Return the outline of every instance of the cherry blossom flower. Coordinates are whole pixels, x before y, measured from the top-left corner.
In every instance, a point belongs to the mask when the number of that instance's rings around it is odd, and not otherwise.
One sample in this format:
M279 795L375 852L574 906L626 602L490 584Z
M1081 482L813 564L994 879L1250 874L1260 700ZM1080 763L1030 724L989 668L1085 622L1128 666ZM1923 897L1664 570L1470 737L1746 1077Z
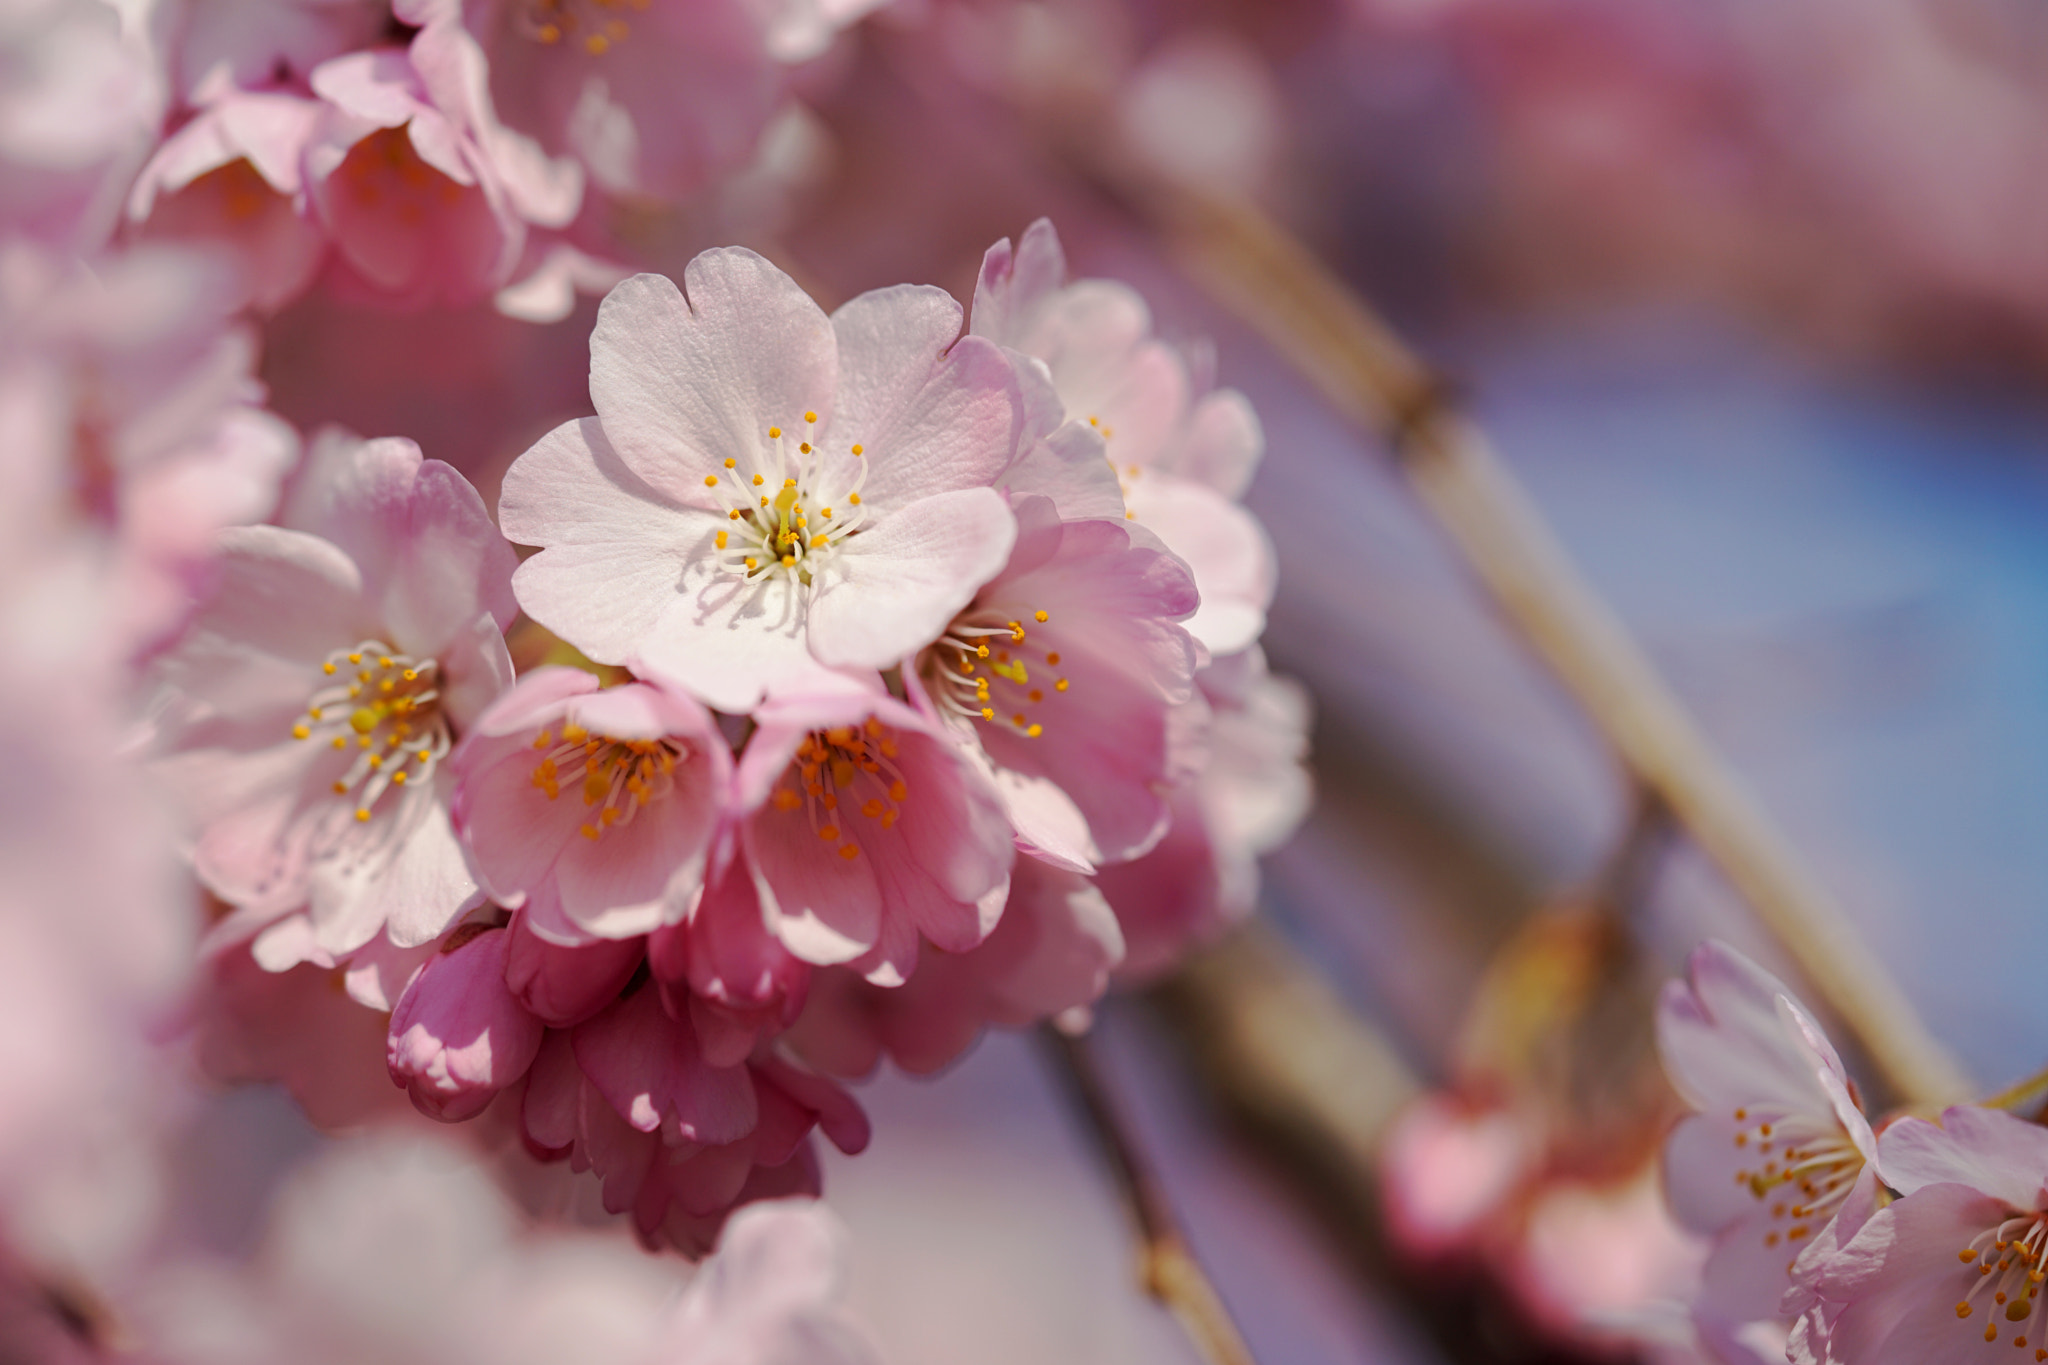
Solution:
M1883 1182L1904 1197L1888 1204L1824 1254L1802 1257L1798 1276L1809 1297L1792 1334L1790 1358L1801 1365L1930 1365L1981 1359L1985 1346L2010 1341L2006 1358L2048 1359L2048 1312L2040 1288L2048 1279L2048 1130L2001 1111L1959 1105L1943 1111L1938 1124L1907 1117L1887 1128L1878 1145L1876 1163Z
M506 120L553 153L576 156L595 183L613 194L676 199L695 192L744 164L787 93L786 64L821 52L837 30L874 6L876 0L767 0L659 0L627 6L600 0L400 0L395 9L406 22L466 32L489 58L492 93Z
M523 909L522 925L533 935L564 945L643 935L685 916L702 888L705 862L723 809L731 773L730 750L707 712L687 695L647 682L602 689L594 674L571 668L545 668L529 674L481 715L450 766L456 781L454 816L484 886L500 904Z
M741 847L753 867L762 918L791 954L815 965L847 963L878 985L898 985L914 971L921 937L947 952L965 952L985 940L1002 912L1015 855L1010 828L995 789L949 738L916 712L880 692L842 684L769 700L754 715L757 727L740 758L735 775L735 805L741 813Z
M534 144L498 124L490 107L482 54L461 33L422 34L409 49L377 48L336 57L311 72L310 85L327 107L304 160L311 202L346 268L341 280L354 295L393 306L413 308L437 302L458 305L489 297L511 282L526 258L528 227L560 228L573 220L581 199L581 181L574 164L549 160Z
M1184 723L1199 649L1179 623L1197 607L1193 581L1180 561L1119 521L1061 521L1050 500L1032 497L1017 500L1018 539L1007 564L904 673L918 707L949 726L992 764L1022 848L1080 871L1142 854L1163 835L1168 819L1166 792L1198 767L1199 752Z
M1159 535L1192 569L1202 604L1187 627L1213 654L1233 653L1258 639L1276 582L1273 549L1258 521L1235 505L1263 450L1263 434L1248 402L1236 390L1199 391L1198 377L1183 355L1152 335L1149 309L1137 292L1115 282L1090 279L1067 284L1065 259L1053 224L1043 218L1031 225L1014 251L1006 238L987 252L975 294L972 331L1043 362L1070 418L1084 421L1102 435L1123 490L1127 516Z
M817 972L809 1000L788 1041L809 1062L831 1075L851 1078L871 1075L884 1055L913 1075L934 1073L964 1053L988 1027L1023 1028L1093 1004L1106 988L1124 947L1115 915L1087 878L1029 857L1019 857L1002 918L984 943L965 953L929 952L913 978L899 987L877 987L845 968Z
M197 114L162 143L137 177L128 197L127 216L144 238L226 248L249 304L270 312L303 293L324 260L327 238L309 214L303 169L306 152L320 126L322 104L308 95L287 91L249 91L219 86L209 89Z
M439 937L477 894L448 818L452 779L444 763L456 739L512 678L501 630L514 616L509 583L512 558L472 487L405 440L362 441L331 432L322 438L284 510L283 525L237 528L222 534L220 589L160 662L159 770L197 827L193 861L201 881L238 911L217 933L225 939L256 931L254 953L273 970L305 959L330 964L387 934L392 945L409 948Z
M1490 1223L1504 1221L1503 1213L1539 1173L1545 1155L1542 1132L1528 1113L1506 1106L1479 1104L1453 1094L1429 1091L1407 1105L1386 1131L1378 1155L1380 1183L1392 1231L1404 1250L1430 1258L1479 1249Z
M888 668L936 637L1008 558L1015 522L992 482L1014 459L1019 428L1017 379L1001 350L975 337L959 338L960 308L941 290L903 286L859 296L828 318L789 277L752 252L730 247L698 255L684 273L687 295L658 275L630 278L605 299L591 343L591 395L598 417L561 425L518 459L506 475L499 511L507 536L544 549L521 565L514 584L528 613L593 659L673 679L719 710L746 711L772 688L793 686L819 667Z
M1698 1305L1731 1324L1778 1318L1796 1263L1826 1255L1856 1233L1876 1207L1876 1172L1868 1165L1878 1147L1838 1056L1817 1023L1777 979L1727 946L1710 940L1694 950L1688 963L1688 982L1667 982L1658 1010L1658 1037L1667 1072L1679 1092L1698 1112L1676 1127L1665 1155L1666 1190L1679 1223L1715 1239Z
M818 1190L817 1168L807 1138L814 1125L849 1155L863 1149L869 1137L867 1120L853 1100L837 1087L766 1051L737 1065L715 1066L701 1053L691 1024L666 1013L657 992L642 987L575 1029L548 1033L521 1097L518 1120L528 1149L543 1159L561 1159L601 1177L606 1210L631 1214L635 1230L649 1244L663 1241L697 1255L707 1249L726 1215L739 1203Z

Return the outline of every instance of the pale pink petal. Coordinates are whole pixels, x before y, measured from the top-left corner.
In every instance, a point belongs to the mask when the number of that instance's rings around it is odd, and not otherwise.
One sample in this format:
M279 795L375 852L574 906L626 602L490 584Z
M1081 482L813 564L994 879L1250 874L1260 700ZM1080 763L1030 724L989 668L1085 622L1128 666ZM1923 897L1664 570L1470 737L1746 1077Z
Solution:
M1062 519L1121 518L1126 510L1121 485L1107 458L1107 448L1099 431L1080 419L1069 420L1042 361L1013 351L1009 357L1016 372L1022 400L1023 424L1018 438L1019 454L994 485L1013 499L1039 495L1052 501Z
M1215 655L1232 654L1253 644L1265 628L1265 614L1278 582L1274 550L1258 519L1205 486L1149 470L1125 483L1125 496L1133 521L1156 534L1192 570L1201 606L1183 625Z
M756 871L758 890L769 927L794 956L820 966L849 960L866 951L879 938L883 913L881 893L871 859L846 860L837 854L836 845L820 839L802 810L780 811L770 805L747 821L743 837L747 858Z
M933 493L991 485L1015 457L1022 413L1019 381L1003 349L975 336L933 344L944 331L958 332L958 306L943 291L927 287L899 286L856 298L832 317L839 344L839 397L834 415L820 424L818 444L834 454L859 442L869 469L862 498L878 510L889 511Z
M710 532L697 517L665 502L624 466L596 418L588 418L558 426L512 464L505 477L498 510L505 534L516 542L547 547L519 567L512 582L520 605L533 617L601 663L623 663L655 629L677 597L692 545Z
M1827 1359L1852 1365L1930 1365L1983 1360L1988 1353L1985 1325L2012 1331L1986 1294L1977 1294L1970 1316L1959 1318L1955 1305L1968 1301L1980 1277L1976 1265L1960 1262L1958 1252L2005 1216L2006 1203L1960 1184L1929 1185L1878 1212L1825 1269L1817 1286L1822 1297L1845 1306L1834 1321ZM2007 1346L2001 1359L2020 1355Z
M986 252L975 290L972 317L972 331L1006 346L1019 347L1026 324L1043 302L1066 282L1067 266L1057 233L1049 219L1039 218L1028 227L1013 252L1009 238L1000 240Z
M1207 394L1196 404L1180 433L1170 444L1159 466L1186 479L1207 485L1226 498L1241 499L1264 449L1264 431L1248 400L1236 390L1226 389Z
M808 635L811 653L828 666L885 668L901 660L937 637L981 585L1001 571L1015 537L1015 522L1000 493L980 487L939 494L904 506L844 543L811 602Z
M221 534L217 588L211 599L195 613L180 644L158 661L159 675L184 694L224 714L275 713L286 722L312 692L320 663L338 644L351 644L374 624L360 599L362 579L354 563L335 547L315 537L273 526L231 528Z
M396 947L387 937L379 936L354 953L348 960L344 978L350 998L371 1009L386 1013L393 1009L407 987L438 947L428 942L408 948Z
M683 291L661 276L641 275L625 281L606 297L591 342L591 394L607 436L625 464L659 494L684 504L710 507L701 479L722 469L722 460L760 449L771 424L794 426L806 411L818 411L828 423L837 383L836 346L829 320L804 291L768 261L741 247L701 253L686 268Z
M2043 1188L2048 1182L2048 1130L2003 1111L1957 1105L1944 1111L1938 1125L1916 1118L1902 1119L1886 1129L1880 1140L1877 1165L1884 1182L1905 1195L1937 1182L1963 1184L2022 1210L2044 1207Z
M1711 941L1697 947L1687 962L1690 984L1667 983L1658 1010L1658 1038L1667 1071L1682 1095L1697 1109L1713 1112L1772 1104L1800 1114L1831 1110L1831 1102L1816 1076L1817 1060L1801 1038L1787 1032L1780 1019L1775 1001L1790 992L1775 977L1724 945ZM1838 1059L1818 1059L1839 1069Z

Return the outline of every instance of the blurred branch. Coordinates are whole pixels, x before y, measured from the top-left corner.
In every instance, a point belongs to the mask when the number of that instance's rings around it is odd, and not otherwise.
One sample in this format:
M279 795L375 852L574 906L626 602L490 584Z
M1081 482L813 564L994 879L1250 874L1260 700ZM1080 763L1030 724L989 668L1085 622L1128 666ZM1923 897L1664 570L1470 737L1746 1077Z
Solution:
M1301 1196L1301 1201L1363 1281L1390 1289L1446 1360L1491 1365L1584 1365L1591 1358L1530 1319L1492 1271L1481 1263L1423 1264L1388 1242L1377 1174L1377 1150L1389 1126L1421 1085L1391 1046L1341 999L1321 973L1268 926L1255 920L1214 948L1198 955L1151 995L1174 1025L1207 1089Z
M2027 1112L2022 1115L2038 1122L2048 1119L2048 1068L1977 1102L1983 1107Z
M1719 867L1796 962L1819 996L1860 1042L1888 1088L1907 1103L1936 1103L1965 1096L1968 1083L1832 898L1736 779L1613 613L1578 573L1538 512L1478 429L1448 404L1445 385L1366 304L1287 232L1255 207L1195 193L1124 165L1110 165L1100 132L1067 148L1093 179L1154 223L1183 269L1292 361L1340 412L1391 442L1413 487L1506 617L1570 690L1643 787L1656 795Z
M1255 1365L1255 1361L1222 1300L1189 1247L1160 1178L1127 1129L1097 1067L1089 1041L1047 1025L1040 1033L1059 1064L1059 1071L1136 1222L1140 1236L1140 1280L1147 1293L1173 1313L1210 1365Z

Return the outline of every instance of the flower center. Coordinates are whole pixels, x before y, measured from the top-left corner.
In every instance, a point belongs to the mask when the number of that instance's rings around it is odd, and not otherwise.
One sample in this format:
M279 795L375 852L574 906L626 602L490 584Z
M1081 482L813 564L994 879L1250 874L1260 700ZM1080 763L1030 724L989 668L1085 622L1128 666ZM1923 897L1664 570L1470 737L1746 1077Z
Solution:
M412 144L407 126L377 130L361 140L348 153L335 177L355 204L366 212L390 212L403 224L413 227L461 200L465 188L420 158Z
M688 745L674 739L617 739L594 735L573 720L563 725L559 738L549 729L539 730L532 745L544 755L534 769L530 781L552 801L558 799L563 786L580 787L584 804L592 809L591 818L580 825L581 834L594 842L615 826L629 825L640 808L673 792L675 768L689 754Z
M303 719L293 725L292 736L299 741L321 740L337 751L354 753L353 761L331 787L336 796L354 795L355 819L368 822L379 800L391 788L427 782L452 745L451 730L439 707L436 660L418 660L371 639L349 649L333 651L321 665L327 683L312 694Z
M831 458L812 441L817 414L806 411L801 434L770 425L767 442L750 456L748 469L742 470L736 457L724 460L725 475L705 475L705 484L726 502L729 526L715 534L716 557L722 568L750 582L778 576L808 587L840 542L861 530L866 514L861 495L867 469L862 445L853 443L846 457Z
M907 780L895 761L899 752L894 730L871 716L861 727L842 726L810 732L801 743L771 799L778 811L805 810L812 831L824 842L837 844L839 856L849 862L859 857L859 845L850 835L850 811L855 811L887 832L899 820L909 793ZM842 830L838 821L849 819L849 830Z
M1994 1227L1981 1232L1957 1254L1960 1261L1977 1269L1973 1284L1952 1310L1959 1321L1969 1319L1981 1309L1987 1318L1981 1337L1987 1343L1996 1342L2000 1333L1999 1321L2018 1327L2011 1343L2018 1349L2044 1340L2048 1330L2032 1330L2031 1324L2041 1309L2040 1288L2048 1276L2048 1218L2039 1212L2015 1213ZM2048 1346L2036 1345L2035 1361L2048 1360Z
M645 12L652 0L534 0L526 0L516 22L523 35L544 46L566 45L599 58L631 36L631 25L621 16L624 11Z
M1740 1125L1733 1140L1736 1146L1764 1158L1757 1169L1737 1171L1737 1179L1758 1201L1769 1205L1770 1223L1762 1241L1766 1249L1789 1243L1796 1253L1799 1243L1826 1224L1849 1193L1865 1162L1862 1154L1838 1125L1816 1121L1804 1115L1737 1109L1734 1116Z
M938 705L968 720L1007 724L1028 738L1040 737L1043 727L1031 710L1047 702L1047 684L1054 697L1069 692L1069 679L1056 675L1063 656L1033 638L1025 625L994 608L983 608L960 615L925 653L922 672ZM1033 621L1043 625L1050 617L1043 609L1028 613Z

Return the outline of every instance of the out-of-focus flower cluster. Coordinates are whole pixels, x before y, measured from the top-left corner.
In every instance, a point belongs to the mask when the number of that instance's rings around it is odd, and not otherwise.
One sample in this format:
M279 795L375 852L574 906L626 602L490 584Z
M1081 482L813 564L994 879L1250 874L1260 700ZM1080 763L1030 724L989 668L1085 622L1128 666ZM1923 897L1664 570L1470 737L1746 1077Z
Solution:
M1257 859L1305 813L1306 699L1259 654L1274 554L1240 499L1264 443L1249 403L1214 382L1207 353L1169 345L1132 289L1070 277L1049 222L990 249L969 314L941 289L901 283L825 311L773 263L741 247L698 253L678 280L633 272L649 234L765 174L804 118L794 90L869 4L760 0L13 0L0 8L0 436L5 436L5 744L16 777L1 837L0 1247L7 1341L139 1340L152 1360L399 1357L537 1359L575 1296L527 1295L573 1248L497 1254L511 1215L482 1168L537 1207L572 1206L580 1179L649 1243L718 1255L661 1326L653 1291L611 1325L607 1360L859 1360L866 1351L831 1312L835 1235L797 1205L736 1206L819 1192L813 1133L858 1152L869 1123L847 1087L888 1059L916 1073L944 1067L990 1026L1081 1025L1113 977L1150 978L1252 907ZM608 289L588 348L591 415L547 432L506 472L498 505L404 434L302 433L268 409L258 364L273 318L297 308L290 344L321 355L323 318L504 314L509 326L554 321ZM282 1204L264 1260L214 1265L163 1249L167 1139L194 1104L186 1060L217 1082L280 1081L329 1128L420 1113L464 1127L467 1154L337 1156ZM345 393L365 378L302 362L292 382Z

